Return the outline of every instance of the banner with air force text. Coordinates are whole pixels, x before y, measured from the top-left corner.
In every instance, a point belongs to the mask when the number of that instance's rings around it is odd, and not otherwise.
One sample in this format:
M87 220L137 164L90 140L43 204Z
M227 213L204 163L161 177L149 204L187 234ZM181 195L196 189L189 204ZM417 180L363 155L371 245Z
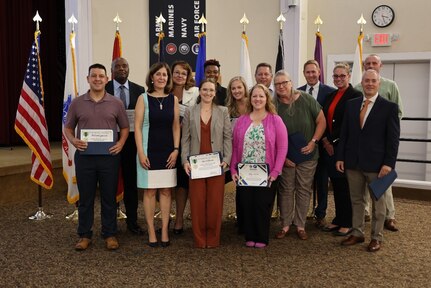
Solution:
M163 24L164 40L164 60L170 65L177 60L183 60L188 62L194 68L199 47L198 42L198 35L201 31L201 26L198 22L202 15L206 15L205 10L205 0L149 0L149 38L150 48L150 64L158 62L158 38L161 26L156 24L156 17L159 17L161 12L163 17L167 21Z

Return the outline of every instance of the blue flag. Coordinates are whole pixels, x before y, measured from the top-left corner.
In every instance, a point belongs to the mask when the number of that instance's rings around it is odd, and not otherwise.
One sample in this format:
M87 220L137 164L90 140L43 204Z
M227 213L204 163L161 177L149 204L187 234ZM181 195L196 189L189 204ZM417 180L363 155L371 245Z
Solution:
M206 33L205 32L199 34L199 49L197 57L195 73L195 77L196 85L198 88L201 82L205 77L204 70L204 64L206 60Z

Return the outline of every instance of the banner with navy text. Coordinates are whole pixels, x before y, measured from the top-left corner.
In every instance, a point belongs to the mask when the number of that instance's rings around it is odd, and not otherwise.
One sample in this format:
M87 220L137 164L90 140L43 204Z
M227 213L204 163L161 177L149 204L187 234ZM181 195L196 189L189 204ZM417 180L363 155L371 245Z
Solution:
M159 58L158 51L158 38L161 26L156 24L156 17L159 17L161 12L163 17L167 21L163 24L164 40L164 60L170 65L177 60L183 60L189 63L191 67L195 68L196 58L199 50L198 39L198 35L201 31L201 26L198 22L202 15L205 14L205 0L149 0L149 29L150 57L150 63L151 65L157 62Z

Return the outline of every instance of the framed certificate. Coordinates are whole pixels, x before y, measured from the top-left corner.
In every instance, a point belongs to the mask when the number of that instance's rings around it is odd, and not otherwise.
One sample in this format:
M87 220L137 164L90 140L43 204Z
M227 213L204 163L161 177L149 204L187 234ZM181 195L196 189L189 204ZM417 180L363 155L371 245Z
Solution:
M80 151L81 154L86 155L110 155L109 149L114 145L114 131L111 129L80 129L80 139L88 143L87 149L84 151Z
M237 186L265 187L269 186L268 176L269 178L269 165L264 163L238 163L238 173L239 179L237 182Z
M221 165L220 167L221 161L221 156L220 152L213 152L211 153L201 154L189 156L189 162L191 167L191 171L190 178L193 179L209 178L210 177L219 176L223 174L223 169Z

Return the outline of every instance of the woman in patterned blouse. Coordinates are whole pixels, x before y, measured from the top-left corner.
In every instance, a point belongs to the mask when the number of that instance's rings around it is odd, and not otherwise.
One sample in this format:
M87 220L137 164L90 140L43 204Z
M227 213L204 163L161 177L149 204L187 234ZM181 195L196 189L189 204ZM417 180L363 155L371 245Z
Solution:
M269 241L269 233L271 210L276 191L277 179L281 172L287 152L287 130L282 120L276 113L275 107L272 102L269 90L263 84L257 84L251 90L247 108L247 113L238 119L233 132L233 150L231 164L231 171L233 180L238 184L237 193L240 193L241 205L243 209L245 239L247 247L263 248L267 246ZM258 187L244 186L238 174L238 164L244 164L254 163L268 166L268 172L267 185Z

